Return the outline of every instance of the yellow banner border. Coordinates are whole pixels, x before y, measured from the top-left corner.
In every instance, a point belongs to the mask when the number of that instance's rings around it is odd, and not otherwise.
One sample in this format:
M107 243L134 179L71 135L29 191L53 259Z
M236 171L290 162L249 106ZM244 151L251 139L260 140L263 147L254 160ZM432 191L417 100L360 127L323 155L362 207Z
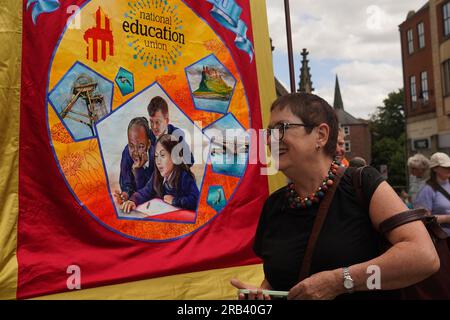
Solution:
M22 33L22 1L5 1L0 1L0 41L3 45L0 55L1 64L0 69L0 172L0 227L0 299L15 299L17 287L17 259L16 255L17 241L18 199L19 130L20 108L21 55Z

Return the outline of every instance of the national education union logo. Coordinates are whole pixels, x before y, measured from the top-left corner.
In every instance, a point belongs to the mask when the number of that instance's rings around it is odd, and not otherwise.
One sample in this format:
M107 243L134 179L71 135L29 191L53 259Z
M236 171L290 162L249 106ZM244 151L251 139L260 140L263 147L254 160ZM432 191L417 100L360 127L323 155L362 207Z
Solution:
M124 15L125 19L122 24L122 29L127 35L128 46L134 51L133 58L141 63L146 67L168 71L169 66L176 64L177 59L181 56L185 43L185 36L183 32L183 20L178 16L177 5L170 5L167 0L140 0L128 3L129 10Z

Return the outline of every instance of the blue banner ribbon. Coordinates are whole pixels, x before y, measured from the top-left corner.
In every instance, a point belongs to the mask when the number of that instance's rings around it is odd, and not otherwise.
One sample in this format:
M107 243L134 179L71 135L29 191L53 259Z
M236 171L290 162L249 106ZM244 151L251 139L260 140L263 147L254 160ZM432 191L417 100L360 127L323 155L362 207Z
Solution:
M32 11L32 19L34 24L36 25L36 23L38 16L42 13L49 13L57 10L60 6L59 0L28 0L26 11L27 9L27 12L30 7L30 6L34 5Z
M250 61L254 60L253 59L253 45L247 37L247 25L239 18L242 12L242 8L236 4L235 0L205 0L210 3L214 5L210 13L216 21L218 21L222 26L236 34L235 44L237 48L247 53L250 57Z

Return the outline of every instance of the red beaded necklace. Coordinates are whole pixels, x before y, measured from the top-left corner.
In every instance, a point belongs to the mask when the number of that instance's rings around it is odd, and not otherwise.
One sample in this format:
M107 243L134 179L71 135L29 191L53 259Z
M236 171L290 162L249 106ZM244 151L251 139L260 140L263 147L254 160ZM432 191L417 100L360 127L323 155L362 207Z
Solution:
M328 188L332 186L334 183L338 168L342 165L339 161L335 159L332 163L328 172L328 175L325 177L315 193L305 197L300 197L295 188L294 183L290 183L288 186L287 193L288 201L290 208L296 209L305 208L311 207L314 203L319 203L323 199Z

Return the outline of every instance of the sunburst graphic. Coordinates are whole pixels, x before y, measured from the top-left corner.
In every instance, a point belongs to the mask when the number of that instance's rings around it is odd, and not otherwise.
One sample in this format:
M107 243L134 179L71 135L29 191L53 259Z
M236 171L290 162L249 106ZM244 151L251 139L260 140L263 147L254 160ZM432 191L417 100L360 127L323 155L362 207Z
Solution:
M167 0L138 0L128 2L128 8L124 15L125 20L130 27L127 36L128 45L132 50L132 57L145 67L155 69L162 69L167 72L170 66L176 64L178 58L182 55L182 51L184 44L183 21L178 14L178 6L169 4ZM157 36L159 31L159 37Z

